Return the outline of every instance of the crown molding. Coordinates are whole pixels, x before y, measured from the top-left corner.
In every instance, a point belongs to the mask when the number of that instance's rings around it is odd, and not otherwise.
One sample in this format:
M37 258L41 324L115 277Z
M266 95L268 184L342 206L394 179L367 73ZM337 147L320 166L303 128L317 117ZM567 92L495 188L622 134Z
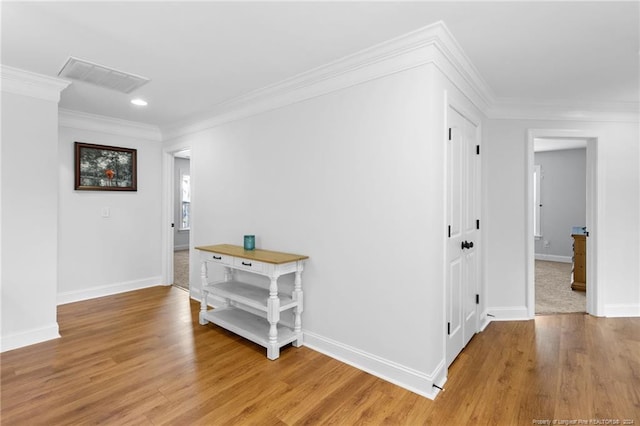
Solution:
M64 127L104 133L154 141L162 141L162 134L157 126L108 117L94 114L64 109L59 109L59 126Z
M0 65L0 87L1 91L35 98L48 101L59 102L61 91L65 89L71 82L65 80L44 75L4 65Z
M161 128L165 140L169 140L217 126L223 123L233 121L323 95L385 76L427 64L434 64L445 72L449 78L480 110L484 110L491 104L493 96L491 91L444 23L440 21L407 34L376 45L335 61L258 90L253 91L218 105L211 110L185 121Z
M498 98L489 108L486 112L488 119L509 119L579 121L616 122L636 123L640 122L640 103L634 102L599 102L589 101L579 102L563 100L534 100L503 98Z

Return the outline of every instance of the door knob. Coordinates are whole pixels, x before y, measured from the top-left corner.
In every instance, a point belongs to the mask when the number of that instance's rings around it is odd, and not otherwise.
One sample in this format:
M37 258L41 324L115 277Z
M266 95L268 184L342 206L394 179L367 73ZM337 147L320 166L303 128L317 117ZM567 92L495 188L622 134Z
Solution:
M474 243L473 242L469 242L465 240L461 244L461 249L469 249L474 247Z

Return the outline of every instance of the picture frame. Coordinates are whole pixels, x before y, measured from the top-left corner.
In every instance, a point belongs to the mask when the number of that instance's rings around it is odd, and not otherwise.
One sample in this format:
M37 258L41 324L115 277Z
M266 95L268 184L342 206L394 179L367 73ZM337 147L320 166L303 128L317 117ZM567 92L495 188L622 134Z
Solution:
M81 142L75 142L74 146L75 156L75 190L104 191L137 191L137 149L92 144Z

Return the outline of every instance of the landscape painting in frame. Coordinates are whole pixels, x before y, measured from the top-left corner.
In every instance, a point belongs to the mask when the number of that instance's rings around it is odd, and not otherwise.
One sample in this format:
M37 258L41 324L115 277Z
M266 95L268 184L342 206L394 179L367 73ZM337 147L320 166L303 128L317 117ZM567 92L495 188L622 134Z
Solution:
M75 190L128 191L137 191L137 151L134 149L75 142Z

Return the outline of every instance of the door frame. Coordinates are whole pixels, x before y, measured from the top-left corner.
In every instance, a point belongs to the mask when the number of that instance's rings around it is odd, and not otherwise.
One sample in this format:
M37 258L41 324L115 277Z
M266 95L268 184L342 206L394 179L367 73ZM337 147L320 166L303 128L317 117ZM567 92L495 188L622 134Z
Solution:
M162 157L162 207L161 211L162 225L161 235L162 257L162 277L164 285L172 285L174 278L174 229L171 225L175 220L174 216L175 166L175 154L187 150L191 151L190 161L192 170L194 158L192 146L184 143L163 148ZM193 233L194 227L193 213L191 216L189 246L189 264L192 264ZM193 212L194 199L193 194L194 181L192 172L190 181L191 187L191 211ZM192 294L192 286L189 282L189 293Z
M527 136L525 178L525 237L526 301L528 317L533 319L535 315L535 244L533 224L533 181L534 159L534 138L578 138L587 140L586 157L586 224L589 234L587 248L587 266L588 288L586 295L586 313L596 316L604 316L604 291L598 285L598 232L602 206L598 201L598 194L602 193L598 159L599 135L593 132L574 129L528 129Z

